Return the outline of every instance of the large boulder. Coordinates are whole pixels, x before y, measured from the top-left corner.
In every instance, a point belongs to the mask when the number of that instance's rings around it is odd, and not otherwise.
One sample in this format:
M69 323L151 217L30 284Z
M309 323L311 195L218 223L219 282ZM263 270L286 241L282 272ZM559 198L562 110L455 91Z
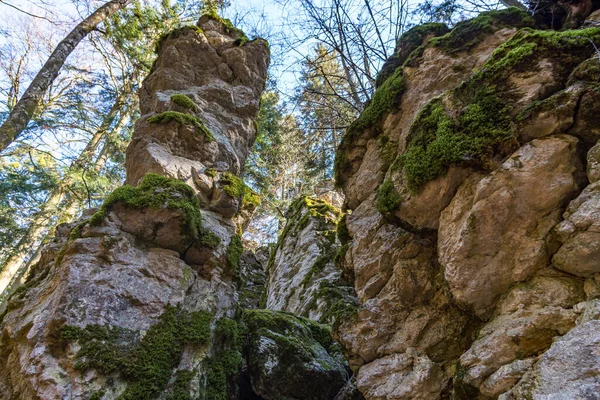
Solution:
M248 329L248 342L247 346L249 373L254 391L266 400L333 400L346 384L348 376L340 350L332 340L329 327L286 313L267 310L245 310L243 317Z

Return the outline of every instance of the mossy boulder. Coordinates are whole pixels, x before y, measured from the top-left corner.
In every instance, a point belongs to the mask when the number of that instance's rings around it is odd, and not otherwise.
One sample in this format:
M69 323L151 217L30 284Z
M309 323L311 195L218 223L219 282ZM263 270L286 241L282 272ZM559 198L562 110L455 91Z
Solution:
M124 185L111 193L90 220L91 226L98 226L107 218L110 212L114 212L118 219L123 230L162 247L180 252L184 252L191 242L203 236L202 219L199 201L194 190L186 184L178 180L150 173L141 180L137 186Z
M337 346L333 341L328 327L288 313L265 310L245 310L242 317L248 329L248 368L254 391L266 400L326 400L333 399L343 387L348 375Z

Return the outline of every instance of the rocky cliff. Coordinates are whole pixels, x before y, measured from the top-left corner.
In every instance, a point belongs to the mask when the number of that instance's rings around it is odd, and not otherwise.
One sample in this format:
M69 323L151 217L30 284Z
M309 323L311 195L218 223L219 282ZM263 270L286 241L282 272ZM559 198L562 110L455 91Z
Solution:
M367 399L489 399L596 398L600 385L595 378L600 362L596 349L600 341L598 330L598 280L600 276L600 206L598 165L600 96L600 58L592 43L600 43L600 28L594 27L560 32L540 29L526 13L511 9L482 14L449 30L435 23L408 30L394 56L386 64L371 102L345 135L336 160L337 179L346 196L348 247L342 265L352 277L360 305L356 313L338 326L336 336L343 345L357 375L357 385Z
M510 9L485 13L450 29L440 24L426 24L409 30L381 71L372 100L344 136L336 158L336 177L345 197L330 190L296 200L287 212L287 222L270 255L244 251L240 236L259 200L239 177L256 134L255 121L269 61L268 45L260 39L251 41L228 21L205 16L195 25L166 34L158 48L158 58L140 93L141 116L127 152L127 184L113 192L99 209L86 211L79 222L57 226L57 235L0 317L0 399L262 399L266 400L353 399L594 399L599 392L600 284L600 56L593 45L600 43L596 12L581 29L561 31L542 29L527 13Z
M54 241L43 250L41 258L24 285L15 292L0 319L0 399L278 399L332 399L345 387L348 375L347 365L327 326L283 312L257 310L265 278L261 258L243 251L240 235L259 200L239 177L256 134L256 119L269 61L268 43L260 39L250 40L227 20L203 16L197 25L181 28L163 37L158 48L158 57L140 92L141 115L127 151L127 184L113 192L99 209L87 211L79 222L58 226Z

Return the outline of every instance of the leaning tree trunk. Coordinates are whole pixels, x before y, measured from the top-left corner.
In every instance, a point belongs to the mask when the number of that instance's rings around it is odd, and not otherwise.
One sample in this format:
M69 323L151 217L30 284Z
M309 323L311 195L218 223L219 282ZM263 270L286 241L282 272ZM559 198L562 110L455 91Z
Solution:
M122 91L117 98L113 106L99 127L77 159L72 163L66 176L51 193L48 199L34 217L32 222L12 254L6 261L0 273L0 299L15 276L22 275L25 263L43 237L48 231L56 219L52 217L58 209L61 214L59 219L63 219L71 213L74 207L80 209L80 202L70 199L64 202L64 197L68 187L72 184L71 173L76 170L82 170L96 151L101 141L105 138L119 111L131 91ZM90 170L102 170L107 158L103 156L104 148L100 155ZM117 132L123 128L124 122L129 117L129 111L122 113L113 131ZM105 144L105 148L109 145Z
M66 59L81 40L110 15L126 6L132 0L113 0L106 3L75 27L59 44L29 86L19 101L11 111L7 119L0 127L0 151L2 151L16 139L26 127L36 110L48 88L57 76Z

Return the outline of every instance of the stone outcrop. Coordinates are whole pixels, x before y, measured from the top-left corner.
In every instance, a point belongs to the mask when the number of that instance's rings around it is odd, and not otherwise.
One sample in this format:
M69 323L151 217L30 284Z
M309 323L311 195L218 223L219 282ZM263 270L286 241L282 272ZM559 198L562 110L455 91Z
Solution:
M197 27L181 28L162 38L157 60L140 93L141 116L127 153L127 184L113 192L99 209L88 210L77 223L58 225L55 240L45 247L26 284L13 294L0 321L0 397L8 399L253 399L276 400L501 399L596 398L599 391L600 301L600 62L591 43L600 43L595 12L579 31L545 31L525 12L509 9L484 13L451 29L436 23L408 30L377 80L377 90L359 119L348 128L336 157L335 174L344 196L325 183L291 204L284 229L269 256L265 249L245 250L240 236L259 200L239 177L256 133L254 124L268 64L268 47L263 40L250 41L226 20L204 16Z
M329 327L288 314L268 310L248 311L259 306L265 283L265 266L269 257L262 251L244 251L240 235L259 200L239 177L256 133L255 121L269 61L268 45L261 39L250 41L227 20L203 16L198 25L173 31L160 41L157 60L140 93L141 115L127 153L127 185L115 190L99 209L88 210L79 222L58 226L55 240L44 249L26 284L14 292L0 321L0 397L4 399L175 399L194 398L217 399L237 398L286 399L330 399L347 390L349 371L338 346L332 341Z
M307 317L313 320L330 324L334 323L340 313L356 306L356 297L352 288L345 282L339 260L345 249L337 239L337 231L342 215L341 210L320 198L303 196L291 204L286 216L286 224L267 267L268 279L266 289L264 307L270 310L284 311ZM335 195L328 191L324 198L335 199Z
M597 374L595 323L600 262L598 160L599 61L591 42L600 43L600 28L561 32L542 30L525 13L512 9L483 14L448 31L436 25L412 29L387 65L370 104L346 132L336 158L336 178L346 197L347 250L341 263L347 276L352 277L359 303L357 311L337 323L334 336L341 343L357 377L357 386L367 399L455 399L594 398L599 385L591 376Z
M127 185L115 190L98 210L91 210L76 224L58 226L55 241L45 249L26 284L11 297L0 327L0 383L3 398L144 399L163 397L180 398L192 395L215 399L227 397L229 376L234 376L243 364L240 322L235 319L240 293L240 261L243 246L239 235L257 202L257 196L238 178L256 134L255 120L269 62L268 44L261 40L247 41L244 34L219 18L202 17L198 25L175 30L160 41L157 59L140 92L141 115L127 153Z

